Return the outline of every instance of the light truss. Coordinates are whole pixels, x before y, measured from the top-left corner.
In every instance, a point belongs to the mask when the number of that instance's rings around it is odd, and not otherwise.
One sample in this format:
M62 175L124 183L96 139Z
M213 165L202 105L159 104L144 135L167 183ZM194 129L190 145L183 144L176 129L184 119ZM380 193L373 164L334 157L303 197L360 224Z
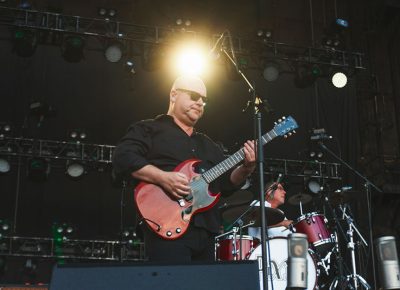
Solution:
M170 44L184 38L186 39L205 40L211 47L220 35L207 35L194 31L184 30L177 28L168 28L156 26L149 26L117 21L113 20L66 15L58 13L23 9L0 6L0 25L20 27L63 34L68 33L78 34L90 37L112 38L122 41L127 41L147 43L158 45ZM359 69L365 69L364 54L359 52L344 51L331 48L323 48L300 46L284 43L269 41L264 42L260 40L240 37L232 36L232 40L233 50L238 54L274 58L290 61L301 62ZM254 50L255 45L259 48Z
M116 240L91 240L69 239L59 242L52 238L32 237L10 236L5 236L0 239L0 256L31 257L62 259L92 260L115 261L143 261L146 259L145 254L145 247L144 242L137 242L130 244L127 242Z
M115 146L110 145L92 144L80 142L74 142L34 139L6 137L0 140L0 156L21 157L39 157L56 160L76 160L90 163L107 164L111 164ZM340 164L334 163L311 161L296 160L265 158L265 174L272 174L281 173L287 176L309 177L338 180L341 180Z
M88 162L107 163L112 163L112 156L115 146L108 145L92 144L79 142L57 141L36 139L20 138L11 138L7 137L0 140L0 155L30 157L41 157L50 159L71 160L76 160Z

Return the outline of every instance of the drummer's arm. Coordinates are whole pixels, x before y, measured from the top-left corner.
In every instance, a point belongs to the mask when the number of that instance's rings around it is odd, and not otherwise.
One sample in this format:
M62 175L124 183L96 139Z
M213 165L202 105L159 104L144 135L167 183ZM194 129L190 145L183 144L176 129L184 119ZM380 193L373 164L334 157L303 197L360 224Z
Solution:
M270 226L268 227L271 228L283 226L287 228L289 228L289 227L293 222L293 220L284 220L282 221L277 224Z

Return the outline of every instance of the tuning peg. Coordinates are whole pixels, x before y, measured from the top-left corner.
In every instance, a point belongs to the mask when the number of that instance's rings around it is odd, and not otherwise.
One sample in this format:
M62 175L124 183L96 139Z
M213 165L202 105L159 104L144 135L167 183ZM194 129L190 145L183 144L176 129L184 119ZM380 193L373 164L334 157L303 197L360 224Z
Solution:
M282 119L278 119L278 122L281 123L282 121Z
M277 122L274 122L274 125L277 125Z
M281 118L284 120L287 118L284 116Z
M296 132L295 130L292 131L294 135Z
M286 134L282 137L287 138L288 138L288 136Z
M292 136L292 133L290 132L287 134L290 136Z

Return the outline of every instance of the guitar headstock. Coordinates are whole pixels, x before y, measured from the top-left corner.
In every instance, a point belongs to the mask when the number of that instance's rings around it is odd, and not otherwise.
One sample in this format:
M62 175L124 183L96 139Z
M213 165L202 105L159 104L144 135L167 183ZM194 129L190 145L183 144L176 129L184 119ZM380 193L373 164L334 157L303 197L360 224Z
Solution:
M280 118L274 127L274 129L275 133L279 136L286 136L284 137L290 136L295 132L294 130L298 128L298 125L294 118L290 116L286 117L282 117L281 120Z

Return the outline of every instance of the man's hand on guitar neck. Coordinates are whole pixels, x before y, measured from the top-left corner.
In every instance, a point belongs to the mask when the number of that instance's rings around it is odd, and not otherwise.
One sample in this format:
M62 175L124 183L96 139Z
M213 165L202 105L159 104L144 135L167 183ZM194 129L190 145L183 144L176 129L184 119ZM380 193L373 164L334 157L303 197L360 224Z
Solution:
M132 173L133 177L149 183L155 184L163 188L166 193L173 199L178 200L186 196L190 193L189 181L188 177L184 174L179 172L170 172L164 171L152 165L147 165Z

